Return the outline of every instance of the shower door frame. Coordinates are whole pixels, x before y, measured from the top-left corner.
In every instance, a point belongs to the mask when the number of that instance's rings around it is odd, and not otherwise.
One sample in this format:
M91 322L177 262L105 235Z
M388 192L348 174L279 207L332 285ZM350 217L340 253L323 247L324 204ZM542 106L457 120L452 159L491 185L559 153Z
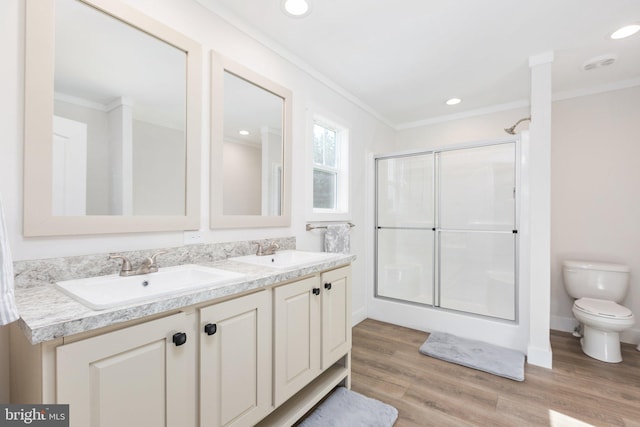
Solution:
M373 298L413 305L436 310L462 314L466 316L472 316L510 324L519 324L520 318L519 306L520 288L519 272L520 258L520 241L519 232L520 227L521 171L521 139L518 135L499 139L478 141L426 149L420 149L382 154L373 156L374 164L374 255L373 263L374 271L373 277L374 281ZM439 199L441 195L440 186L440 170L439 153L460 150L499 145L514 144L514 222L514 227L512 231L483 231L459 230L474 233L478 232L505 233L514 234L514 298L513 302L514 312L514 319L512 320L489 315L464 311L440 306L440 262L441 258L440 235L440 215L441 205ZM379 204L378 171L379 160L384 160L424 155L432 154L432 180L433 184L432 199L434 217L432 230L434 234L432 256L433 267L432 276L432 305L389 296L379 295L378 290L378 242L379 227L378 208ZM443 230L451 232L457 230Z

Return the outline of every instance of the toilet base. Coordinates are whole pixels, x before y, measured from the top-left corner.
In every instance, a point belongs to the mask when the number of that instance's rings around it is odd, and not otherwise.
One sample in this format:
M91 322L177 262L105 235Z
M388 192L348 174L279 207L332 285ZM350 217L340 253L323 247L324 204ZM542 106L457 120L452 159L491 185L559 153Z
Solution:
M583 326L583 338L580 340L583 352L587 355L598 360L609 363L618 363L622 361L620 346L619 332L607 332L595 329L585 324Z

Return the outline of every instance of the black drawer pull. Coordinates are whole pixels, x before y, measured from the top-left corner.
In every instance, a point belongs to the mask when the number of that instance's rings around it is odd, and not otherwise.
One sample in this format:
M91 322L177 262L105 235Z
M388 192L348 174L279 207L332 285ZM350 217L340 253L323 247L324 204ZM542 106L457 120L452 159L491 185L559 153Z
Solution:
M186 343L187 339L187 334L183 332L178 332L180 333L175 333L172 338L173 342L176 346L180 346Z
M332 284L330 283L325 283L324 285L325 289L330 290L332 288Z
M315 295L319 295L320 293L320 288L313 288L312 293Z
M217 325L215 324L209 323L204 326L204 331L208 336L215 334L217 331Z

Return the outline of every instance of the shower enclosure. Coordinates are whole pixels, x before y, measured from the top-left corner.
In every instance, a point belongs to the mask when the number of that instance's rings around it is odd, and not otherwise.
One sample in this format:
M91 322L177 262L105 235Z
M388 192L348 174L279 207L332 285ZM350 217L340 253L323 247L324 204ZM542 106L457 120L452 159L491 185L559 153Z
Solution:
M517 168L518 148L515 140L453 148L382 156L376 157L376 250L375 297L429 306L441 310L450 310L512 321L517 321L517 195Z

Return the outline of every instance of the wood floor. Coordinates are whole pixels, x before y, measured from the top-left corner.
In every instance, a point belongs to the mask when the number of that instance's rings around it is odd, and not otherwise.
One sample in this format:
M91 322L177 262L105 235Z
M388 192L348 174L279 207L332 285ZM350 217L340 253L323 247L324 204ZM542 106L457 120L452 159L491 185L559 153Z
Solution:
M640 354L633 345L623 344L623 363L609 364L592 359L582 353L578 340L568 333L552 331L553 370L525 365L525 382L514 381L424 356L417 349L429 337L426 333L368 319L353 328L352 373L352 390L395 406L400 413L395 427L410 426L549 426L553 427L576 426L617 426L640 427Z

